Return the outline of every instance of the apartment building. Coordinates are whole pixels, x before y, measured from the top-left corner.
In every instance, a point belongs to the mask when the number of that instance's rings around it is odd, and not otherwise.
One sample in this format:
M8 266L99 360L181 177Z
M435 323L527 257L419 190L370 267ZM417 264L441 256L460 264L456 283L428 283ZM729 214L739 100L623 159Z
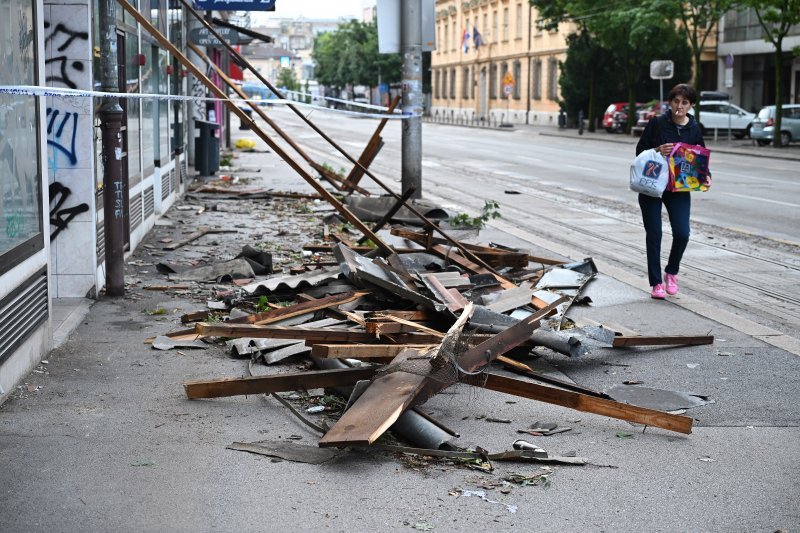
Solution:
M429 113L432 117L456 121L482 120L486 121L541 125L557 125L559 109L559 62L565 59L567 50L566 37L574 29L571 24L563 24L555 31L544 30L537 23L537 11L525 0L442 0L436 2L436 50L432 52L431 68L432 80L432 103Z
M744 108L756 112L763 106L775 104L775 50L773 44L764 40L764 33L753 8L740 11L730 11L720 20L718 37L717 54L718 82L720 90L729 92L733 100ZM800 25L795 25L783 41L782 103L800 103L800 57L793 57L792 48L800 46Z

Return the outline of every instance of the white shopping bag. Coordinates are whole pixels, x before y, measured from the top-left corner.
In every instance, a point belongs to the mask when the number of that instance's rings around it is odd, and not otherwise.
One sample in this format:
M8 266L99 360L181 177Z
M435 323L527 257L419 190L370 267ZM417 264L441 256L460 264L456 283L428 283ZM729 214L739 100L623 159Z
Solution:
M668 184L669 178L669 169L667 161L656 149L650 149L642 152L635 158L630 168L630 190L650 196L657 197L661 197Z

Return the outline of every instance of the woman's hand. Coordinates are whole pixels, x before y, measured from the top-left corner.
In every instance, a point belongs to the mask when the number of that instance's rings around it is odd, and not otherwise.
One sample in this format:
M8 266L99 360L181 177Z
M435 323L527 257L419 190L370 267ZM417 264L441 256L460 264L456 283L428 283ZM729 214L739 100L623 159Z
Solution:
M660 145L658 148L659 153L666 158L667 156L668 158L674 146L674 143L667 143Z

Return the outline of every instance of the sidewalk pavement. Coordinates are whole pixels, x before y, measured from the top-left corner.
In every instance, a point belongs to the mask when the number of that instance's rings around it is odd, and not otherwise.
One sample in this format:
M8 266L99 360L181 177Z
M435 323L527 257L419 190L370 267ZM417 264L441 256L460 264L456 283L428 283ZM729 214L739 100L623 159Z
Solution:
M425 408L461 434L460 443L500 451L519 438L516 429L549 420L573 429L551 437L524 437L555 454L576 453L589 458L589 467L554 467L546 490L540 486L502 486L502 475L543 473L541 465L497 464L495 472L479 472L447 462L356 450L323 465L285 462L225 449L233 441L288 440L315 445L318 437L271 398L244 397L187 401L180 384L186 380L244 375L248 362L231 358L223 349L158 351L143 342L148 337L181 328L180 314L205 308L208 288L163 292L142 290L148 283L169 284L155 269L156 262L199 263L230 258L244 245L260 241L286 262L318 230L319 204L205 199L203 211L197 198L188 197L177 204L127 262L127 296L122 299L100 298L67 342L52 353L0 409L0 531L373 531L406 530L461 531L490 528L495 531L540 530L579 531L774 531L800 528L798 511L800 412L796 397L797 357L667 302L652 302L642 291L603 272L586 287L593 306L575 306L570 315L652 334L714 334L716 346L624 350L601 349L575 361L553 353L540 358L541 363L585 386L600 389L625 380L639 380L650 386L703 393L717 402L688 411L695 419L695 434L687 436L463 386L432 398ZM252 187L311 193L311 189L271 153L237 153L235 173ZM176 239L200 227L235 228L238 234L209 236L171 252L161 250L167 239ZM525 237L493 228L480 238L514 246L526 243ZM569 258L568 249L559 253L532 245L532 254ZM512 420L511 425L487 422L492 416Z
M772 146L758 146L754 140L748 138L740 139L722 139L714 140L713 135L709 134L704 139L707 147L714 152L727 153L746 156L800 161L800 143L795 142L783 148L776 148ZM568 129L544 128L539 130L539 134L544 136L574 138L606 142L613 142L621 144L629 144L635 147L640 135L628 135L620 133L609 133L603 130L592 133L587 131L580 135L577 129Z

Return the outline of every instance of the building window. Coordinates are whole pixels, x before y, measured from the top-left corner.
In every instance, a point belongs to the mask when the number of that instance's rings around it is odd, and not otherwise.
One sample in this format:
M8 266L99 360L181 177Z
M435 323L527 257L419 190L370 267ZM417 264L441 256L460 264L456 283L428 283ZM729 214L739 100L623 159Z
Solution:
M503 13L503 40L506 41L509 39L509 8L504 8Z
M542 64L541 59L536 59L532 60L531 71L532 97L535 100L541 100L542 96Z
M506 98L504 86L505 76L508 71L508 64L504 62L501 67L499 74L499 85L498 89L500 98Z
M516 100L521 98L521 63L519 60L515 60L513 64L513 74L515 81L513 92L513 96Z
M472 73L470 93L471 99L475 99L476 95L477 77L477 67L473 65L472 69Z
M450 45L449 40L450 36L449 31L449 26L450 25L446 24L444 25L444 29L445 39L443 49L446 50L450 49Z
M488 14L484 14L483 17L483 24L482 35L484 40L488 39Z
M498 68L496 64L492 64L490 67L489 84L489 97L493 99L497 99L497 93L498 81L497 68Z
M462 70L462 99L469 99L469 83L470 77L469 75L470 71L469 67L464 67Z
M434 80L433 84L434 88L434 98L438 99L439 97L440 99L440 72L438 69L434 71Z
M523 17L522 4L517 4L516 9L516 38L518 39L522 38L523 24Z
M558 61L554 58L550 58L548 62L548 85L547 96L549 100L556 101L558 97Z
M458 28L456 24L454 23L452 27L452 49L455 50L457 49L460 43L457 32Z
M2 94L0 98L0 128L3 148L0 152L0 265L0 274L6 272L44 247L42 216L41 170L39 163L39 123L37 113L38 99L23 95ZM36 72L36 31L33 1L22 2L5 2L3 6L3 21L0 28L0 85L37 85ZM64 129L65 133L61 140L66 139L79 118L77 114L67 111L59 114L57 110L47 109L48 123ZM69 161L68 154L63 154L57 161ZM69 152L70 148L68 142L65 151ZM63 99L53 99L59 103Z
M450 72L450 98L452 99L456 99L456 68L452 68Z
M446 69L442 69L441 74L442 72L442 84L441 97L446 100L447 96L446 92L447 90L447 71Z
M492 27L492 42L497 42L498 40L498 13L496 10L493 12Z

